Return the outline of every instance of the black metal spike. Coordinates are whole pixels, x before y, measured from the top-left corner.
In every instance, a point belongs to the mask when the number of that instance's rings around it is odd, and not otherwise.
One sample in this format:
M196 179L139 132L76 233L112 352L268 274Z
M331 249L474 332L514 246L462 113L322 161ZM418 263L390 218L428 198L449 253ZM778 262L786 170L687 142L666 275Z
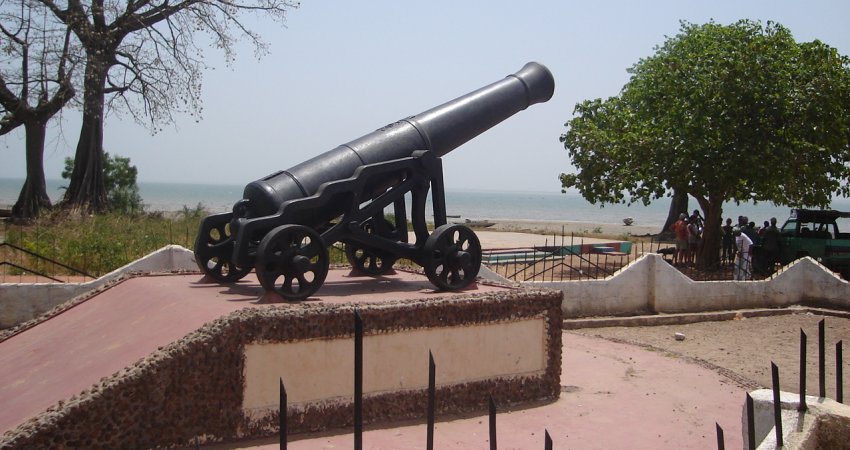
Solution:
M354 360L354 450L362 450L363 417L362 419L363 381L363 325L359 312L355 310L354 316L355 320L355 328L354 345L355 349Z
M755 433L754 414L754 410L753 399L748 392L746 395L747 422L748 450L756 450Z
M723 429L720 427L718 423L716 423L716 427L717 445L718 450L725 450L725 442Z
M496 424L496 406L491 394L489 397L489 426L490 448L492 450L497 450L497 439Z
M836 401L843 404L843 341L838 341L836 345Z
M771 361L772 384L773 390L774 414L774 420L777 448L784 446L782 423L782 418L781 414L782 412L780 394L780 388L778 367Z
M801 327L800 332L800 347L799 388L800 396L799 398L798 411L803 412L807 410L806 397L806 375L807 371L806 356L807 336Z
M287 395L282 378L280 378L279 422L280 436L280 450L286 450L288 438L287 433L287 403L288 405Z
M826 398L826 381L825 358L825 319L822 319L819 323L819 393L820 398Z
M427 450L433 450L434 442L435 407L435 365L432 353L429 349L429 373L428 378L429 382L428 391L427 420L427 441L426 446Z

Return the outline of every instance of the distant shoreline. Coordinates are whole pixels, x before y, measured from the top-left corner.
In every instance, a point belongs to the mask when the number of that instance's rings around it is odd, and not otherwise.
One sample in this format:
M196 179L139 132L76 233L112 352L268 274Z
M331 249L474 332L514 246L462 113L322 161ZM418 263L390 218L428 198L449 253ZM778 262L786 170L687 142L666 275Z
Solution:
M610 236L630 235L635 236L655 235L659 233L662 225L646 225L636 224L629 226L623 224L605 223L597 223L572 221L538 220L528 219L489 219L496 224L486 229L494 231L518 232L539 234L566 235L579 234L591 236L595 234Z
M577 194L481 191L462 189L446 191L447 213L453 215L451 222L463 222L467 220L481 224L493 223L492 229L500 231L517 231L541 234L580 234L586 236L603 235L615 237L628 235L637 236L654 235L660 233L669 211L669 199L660 199L646 205L640 203L629 205L620 204L600 205L591 204ZM195 209L199 204L210 213L232 212L233 204L243 196L243 186L140 182L139 187L146 210L169 215ZM763 202L736 204L732 202L723 205L723 219L745 215L758 224L773 217L782 220L788 217L790 208ZM0 209L11 209L19 194L21 180L0 178ZM48 191L56 203L61 197L61 180L47 180ZM850 212L850 198L833 199L831 208ZM434 221L429 199L425 212L427 221ZM633 225L627 226L622 223L624 218L633 218ZM692 203L689 210L695 207Z

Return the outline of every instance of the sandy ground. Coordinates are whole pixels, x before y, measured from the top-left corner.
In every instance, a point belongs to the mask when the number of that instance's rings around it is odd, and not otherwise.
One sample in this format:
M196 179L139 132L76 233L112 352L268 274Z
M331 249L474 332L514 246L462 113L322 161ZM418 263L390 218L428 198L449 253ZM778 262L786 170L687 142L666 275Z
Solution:
M486 230L496 231L517 232L543 234L580 234L587 237L602 236L614 237L643 236L657 234L660 230L661 226L637 225L626 226L622 223L616 224L597 223L570 221L514 220L502 220L494 219L495 224Z
M806 354L807 368L806 392L810 395L819 395L818 322L824 320L825 327L825 380L827 397L836 398L836 342L850 341L850 320L832 316L823 316L807 313L726 321L706 322L684 325L670 325L646 327L619 327L584 329L569 332L637 345L653 351L658 351L670 357L684 359L713 369L745 385L768 388L772 386L771 361L779 368L780 389L787 392L799 393L800 335L801 329L807 336ZM843 380L843 390L850 395L849 373ZM685 339L679 342L674 338L675 333L684 333ZM842 367L847 367L848 356L844 356Z

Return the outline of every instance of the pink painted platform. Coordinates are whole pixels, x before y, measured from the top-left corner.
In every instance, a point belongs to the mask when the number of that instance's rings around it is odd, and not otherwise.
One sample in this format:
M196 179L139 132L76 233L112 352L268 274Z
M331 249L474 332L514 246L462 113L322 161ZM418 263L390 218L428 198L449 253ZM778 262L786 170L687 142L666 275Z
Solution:
M594 449L629 448L675 449L716 448L715 421L724 428L728 448L738 447L741 440L741 411L745 390L714 371L637 347L566 332L563 337L562 394L557 401L510 411L501 410L498 419L498 443L500 448L542 448L544 430L548 430L557 448ZM233 286L204 282L198 274L132 278L45 322L0 343L0 432L13 428L57 402L70 397L210 321L241 308L261 308L269 306L258 299L264 292L253 276ZM436 292L424 276L403 271L380 279L352 278L346 270L332 270L326 283L310 301L335 303L436 297L456 294ZM484 416L462 418L438 417L434 447L446 449L488 448L488 419ZM364 449L425 448L425 424L419 423L373 427L364 434ZM290 449L352 448L352 435L345 430L330 434L293 436L289 444ZM278 448L274 440L225 444L209 448ZM502 287L474 285L468 292L499 291Z
M747 391L714 371L638 347L586 336L573 332L565 332L563 338L562 393L556 402L507 411L499 410L497 416L497 448L514 449L544 449L544 432L549 431L555 449L601 450L622 449L684 450L717 448L716 423L724 429L726 448L742 448L742 407ZM456 418L436 417L434 449L489 449L489 416L483 414L475 417ZM367 429L363 436L363 449L402 449L425 448L426 424L417 423ZM291 436L287 448L301 450L353 448L353 433L343 431L332 435ZM276 438L261 441L232 443L205 447L211 449L234 449L271 450L279 448Z
M273 304L261 297L264 291L252 273L239 283L228 285L208 282L199 275L150 276L129 279L42 323L0 343L0 433L16 427L31 417L95 384L98 380L114 373L154 352L157 348L175 341L215 319L241 308L251 307L260 308ZM348 270L331 270L323 286L308 302L340 303L441 297L459 294L455 292L436 292L432 284L423 275L402 271L379 278L353 277ZM505 290L497 286L474 284L462 292L469 293Z

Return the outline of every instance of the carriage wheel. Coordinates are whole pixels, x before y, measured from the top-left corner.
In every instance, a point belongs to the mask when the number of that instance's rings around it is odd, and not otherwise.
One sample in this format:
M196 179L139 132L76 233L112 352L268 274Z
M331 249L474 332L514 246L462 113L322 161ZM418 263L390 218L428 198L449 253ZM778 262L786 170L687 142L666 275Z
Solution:
M393 266L397 259L395 256L379 250L373 249L359 243L345 243L345 254L348 261L356 271L369 276L377 276L385 274L391 271ZM376 234L380 235L374 226L374 219L370 218L362 223L361 228L369 234ZM393 226L389 222L382 218L385 230L391 230Z
M429 236L424 245L424 269L429 280L440 289L447 290L459 290L470 284L476 277L480 268L482 257L480 242L474 232L466 226L454 224L447 224L439 227Z
M289 300L303 300L316 292L322 285L328 273L329 265L328 252L320 235L309 227L289 224L277 227L267 234L261 241L257 250L256 272L261 285L268 291L274 291Z
M233 254L234 244L229 222L232 214L224 214L217 216L209 216L202 221L199 234L196 239L194 252L197 265L204 274L220 282L234 282L239 280L250 272L250 268L243 268L230 261Z

